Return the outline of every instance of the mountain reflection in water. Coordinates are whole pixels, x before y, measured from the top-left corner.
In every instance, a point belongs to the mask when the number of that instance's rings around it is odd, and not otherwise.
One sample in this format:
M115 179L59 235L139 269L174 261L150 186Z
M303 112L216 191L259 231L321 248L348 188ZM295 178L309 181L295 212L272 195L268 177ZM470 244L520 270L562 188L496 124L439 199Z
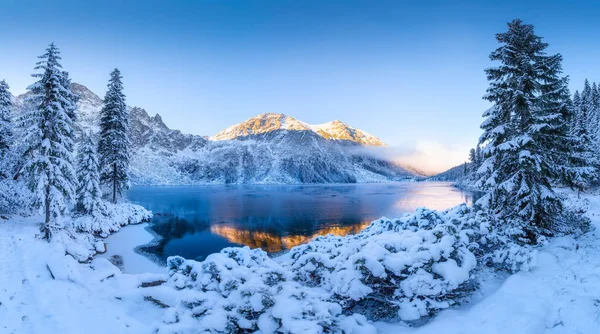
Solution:
M258 231L243 230L234 226L220 225L214 225L210 227L211 232L221 236L233 243L248 246L251 248L260 248L271 253L286 250L312 240L318 236L324 236L330 234L341 236L358 233L369 225L371 221L354 225L344 226L332 226L326 227L311 235L278 235L273 233Z
M307 242L320 235L344 235L358 233L373 221L383 216L394 218L423 206L439 210L446 209L464 202L470 205L477 195L454 188L449 183L428 182L420 183L363 184L349 185L311 185L285 186L263 185L243 185L237 186L223 185L174 187L135 187L128 194L132 202L140 204L156 213L149 228L161 238L156 243L142 247L143 251L150 253L163 261L169 256L180 255L186 258L201 260L211 253L217 252L226 247L244 245L254 248L261 248L269 253L279 252Z

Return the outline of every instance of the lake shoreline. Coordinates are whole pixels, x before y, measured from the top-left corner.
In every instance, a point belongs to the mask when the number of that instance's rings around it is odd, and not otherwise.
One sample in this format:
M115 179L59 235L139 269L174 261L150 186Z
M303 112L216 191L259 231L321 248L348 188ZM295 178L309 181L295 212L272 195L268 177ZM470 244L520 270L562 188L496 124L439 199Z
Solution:
M153 212L155 216L144 229L153 237L147 243L135 245L135 252L163 265L169 256L179 255L191 259L199 260L226 247L248 246L252 248L261 248L273 256L281 255L293 247L307 242L320 235L332 234L341 236L358 233L373 221L385 217L400 217L424 206L442 211L464 202L473 202L469 192L455 188L451 182L389 182L357 184L253 185L154 186L133 187L128 195L132 202L142 205Z
M149 222L132 225L122 228L119 232L109 235L104 241L106 248L106 252L95 255L98 258L105 258L109 260L114 256L120 256L123 262L121 270L125 273L130 274L139 274L146 273L165 274L167 271L165 266L148 254L139 251L138 249L143 246L154 241L155 237L149 229Z

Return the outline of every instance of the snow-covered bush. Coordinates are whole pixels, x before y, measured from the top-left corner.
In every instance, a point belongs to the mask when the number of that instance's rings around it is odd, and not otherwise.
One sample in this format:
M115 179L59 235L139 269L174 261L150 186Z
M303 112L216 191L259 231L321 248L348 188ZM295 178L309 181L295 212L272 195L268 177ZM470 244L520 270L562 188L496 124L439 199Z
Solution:
M524 229L519 227L524 225L514 222L507 222L503 220L495 220L482 211L478 211L474 217L481 225L478 257L480 264L511 272L526 271L530 269L536 264L537 252L536 246L528 245L529 240ZM584 214L587 209L587 200L577 199L571 196L562 196L564 207L561 214L549 224L545 234L552 236L572 234L578 235L589 230L590 226L590 220ZM540 234L536 239L537 246L546 244L549 239Z
M11 179L0 179L0 214L20 214L25 215L33 213L32 204L33 201L31 192L27 189L23 183L19 181L15 181Z
M65 253L71 256L80 262L85 262L91 259L96 253L105 251L104 244L103 242L99 242L94 236L88 233L78 233L72 229L68 228L65 228L57 231L53 238L56 244L60 244L64 249L63 255Z
M129 203L123 203L115 204L104 202L101 212L95 215L84 215L72 217L72 225L77 231L91 233L98 235L102 237L106 237L111 233L118 231L122 227L126 225L140 223L148 220L152 217L152 213L141 206Z
M242 333L260 331L264 333L322 333L339 332L343 329L348 333L360 329L374 331L361 316L343 317L341 305L329 300L330 295L325 290L307 288L292 279L290 271L274 261L262 250L245 248L226 248L219 253L211 254L203 263L176 257L168 258L170 273L169 284L180 292L179 304L164 319L164 324L157 329L158 333L185 332L185 330L196 333ZM190 329L188 321L194 318L198 320L198 324Z
M534 266L537 256L537 252L533 246L520 242L515 236L515 232L514 225L508 224L501 220L494 220L482 211L473 212L471 219L479 223L478 240L478 248L474 250L480 266L485 267L490 267L496 270L506 271L512 273L520 271L528 271Z
M571 234L579 235L590 230L591 222L589 218L584 214L588 211L589 205L589 201L580 197L570 196L562 192L558 195L561 197L564 208L562 214L549 226L556 236Z
M234 333L260 331L264 333L335 332L351 333L353 329L370 330L367 320L399 319L411 321L430 316L442 309L462 302L478 287L478 271L488 267L511 271L529 269L534 262L536 252L527 246L518 245L510 236L498 232L496 223L480 211L462 205L442 212L422 208L399 219L391 220L383 218L374 222L359 234L342 237L330 235L318 237L309 243L293 248L286 254L271 259L262 249L230 248L209 256L201 262L175 257L169 258L170 279L167 284L175 289L176 301L171 301L172 309L159 327L158 332L185 332L185 328L200 328L209 333Z
M277 260L289 264L297 280L309 286L317 285L331 292L333 300L338 301L346 311L362 313L373 319L387 319L399 316L404 320L413 320L433 314L436 310L446 308L470 293L476 286L472 280L472 272L478 263L472 249L477 248L477 232L473 223L462 219L448 219L455 216L463 218L472 212L464 205L451 212L441 213L426 209L420 209L415 213L396 220L381 219L374 222L362 232L353 236L341 237L331 236L319 237L307 244L296 247Z
M80 262L88 261L97 253L102 253L106 251L105 244L100 237L107 237L110 233L118 231L121 227L131 224L137 224L149 220L152 216L151 212L138 205L127 203L116 204L109 203L105 203L105 209L101 214L93 215L77 215L63 218L67 222L62 229L56 231L52 240L62 245L65 249L65 252Z

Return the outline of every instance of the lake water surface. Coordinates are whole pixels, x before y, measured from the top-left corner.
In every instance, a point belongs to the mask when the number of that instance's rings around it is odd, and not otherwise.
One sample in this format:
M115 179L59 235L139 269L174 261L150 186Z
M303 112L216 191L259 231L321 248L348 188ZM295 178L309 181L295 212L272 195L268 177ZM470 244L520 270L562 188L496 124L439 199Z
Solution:
M156 243L140 248L163 262L168 256L180 255L186 258L201 260L211 253L218 252L224 247L246 245L252 248L259 247L271 253L278 252L309 241L319 235L332 234L341 235L359 232L372 221L381 217L395 218L423 206L434 209L443 210L464 202L471 205L477 194L455 188L450 183L438 182L413 183L314 185L218 185L175 187L134 187L128 194L129 200L155 212L149 228L161 238Z

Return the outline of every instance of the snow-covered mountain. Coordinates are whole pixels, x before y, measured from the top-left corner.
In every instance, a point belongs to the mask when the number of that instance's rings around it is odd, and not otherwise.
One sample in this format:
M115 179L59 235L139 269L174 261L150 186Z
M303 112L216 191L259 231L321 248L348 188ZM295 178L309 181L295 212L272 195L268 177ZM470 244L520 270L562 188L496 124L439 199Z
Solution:
M376 137L338 121L317 125L310 125L283 114L264 114L228 128L209 139L198 135L184 134L180 131L171 129L163 122L160 115L150 116L144 109L137 107L128 107L131 115L132 147L131 167L133 184L149 184L252 183L337 183L378 182L413 179L417 174L392 162L367 154L365 147L386 145ZM87 130L97 133L102 99L83 85L74 83L72 89L81 97L78 103L78 118L75 125L78 133ZM18 109L22 109L25 94L14 98Z
M169 129L164 123L160 115L150 116L144 109L137 107L128 107L131 117L131 140L134 152L145 147L156 151L161 154L174 153L187 148L196 148L206 145L207 140L200 136L180 133L182 131ZM96 134L99 130L100 112L103 102L100 97L85 86L77 83L72 83L72 90L80 96L77 112L77 119L75 123L75 128L78 135L84 131L89 131ZM16 97L14 101L18 110L23 108L25 99L29 93L25 93Z
M294 131L311 131L323 138L343 142L350 142L368 146L386 146L380 139L370 134L347 125L338 120L318 125L311 125L284 114L266 113L251 118L242 123L231 126L211 137L210 140L222 140L243 139L243 137L265 135L279 130Z

